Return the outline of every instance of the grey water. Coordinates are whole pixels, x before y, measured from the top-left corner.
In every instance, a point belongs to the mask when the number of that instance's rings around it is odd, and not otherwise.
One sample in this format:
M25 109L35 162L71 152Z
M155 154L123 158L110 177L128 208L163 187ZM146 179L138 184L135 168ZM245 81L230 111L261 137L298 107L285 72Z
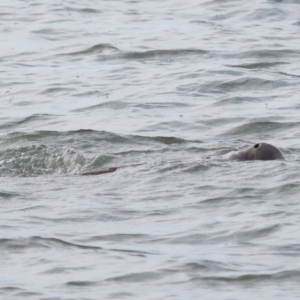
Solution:
M299 100L300 78L300 0L257 1L211 0L77 1L2 0L0 6L0 247L0 299L78 300L111 299L299 299L300 261L300 158L300 104ZM228 162L215 159L232 151L239 151L262 141L276 145L286 157L285 161ZM110 168L121 167L116 172L97 176L79 176L82 172Z

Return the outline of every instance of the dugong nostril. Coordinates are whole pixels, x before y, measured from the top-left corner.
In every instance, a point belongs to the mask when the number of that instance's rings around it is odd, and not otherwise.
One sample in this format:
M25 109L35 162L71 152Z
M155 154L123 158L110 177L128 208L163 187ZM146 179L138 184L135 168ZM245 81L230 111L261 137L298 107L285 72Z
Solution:
M254 148L258 149L256 148L259 148L259 144L255 144L254 147Z

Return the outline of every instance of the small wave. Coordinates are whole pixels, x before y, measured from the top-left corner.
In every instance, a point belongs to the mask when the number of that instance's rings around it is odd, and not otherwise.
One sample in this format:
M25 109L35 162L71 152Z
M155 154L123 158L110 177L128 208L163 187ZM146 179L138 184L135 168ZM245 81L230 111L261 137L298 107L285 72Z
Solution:
M123 282L143 282L148 281L159 280L164 275L160 272L142 272L140 273L130 273L125 275L113 277L108 279L106 279L106 281Z
M83 156L74 150L66 147L59 147L40 145L32 145L34 146L23 147L12 149L7 149L0 152L0 172L1 176L32 176L50 174L65 174L75 172L81 169L86 162Z
M41 92L39 93L45 95L51 94L51 97L54 93L55 94L61 93L59 94L70 93L68 92L76 90L73 88L65 88L55 87L51 87L53 88L48 88L44 90Z
M122 101L108 101L103 103L91 106L78 109L75 109L71 111L74 112L78 112L93 111L98 109L107 108L115 110L120 110L125 108L129 105L128 104Z
M135 153L141 155L158 151L167 151L169 146L173 145L196 144L202 143L202 141L181 139L174 136L155 136L133 135L120 135L104 131L82 130L62 132L50 131L39 131L31 133L15 132L0 137L0 146L2 150L0 152L0 176L32 176L58 174L74 174L101 168L116 159ZM134 164L143 162L138 159L132 162L126 162ZM165 123L161 126L171 125Z
M71 282L67 282L66 285L70 286L85 287L97 285L98 283L94 281L69 281Z
M60 8L50 9L51 12L70 12L81 13L94 14L98 14L103 12L100 10L88 7L80 8L76 8L69 6L57 6Z
M1 192L0 190L0 199L5 199L3 200L8 199L9 199L19 196L19 194L15 193Z
M119 51L119 49L110 44L98 44L84 50L75 52L67 53L57 55L59 56L63 55L64 56L73 56L82 55L97 54L102 53L105 51L107 54L107 51L111 53L111 52L113 53L117 51L118 53Z
M30 124L30 123L43 121L47 120L51 120L54 117L56 117L56 115L44 114L35 114L28 117L26 117L18 121L8 122L1 125L0 124L0 129L10 129L16 127L20 128L20 125Z
M260 20L260 21L264 20L269 19L269 22L281 20L287 17L287 13L282 10L278 8L259 8L261 9L257 9L247 16L248 19L251 20Z
M104 97L108 95L102 92L97 90L93 90L95 91L89 91L81 93L74 94L71 96L78 97L85 97L96 96L100 96ZM73 111L75 111L74 109Z
M237 135L252 134L256 134L259 132L269 133L270 132L275 131L277 132L281 130L287 130L294 127L298 127L300 124L299 122L288 122L284 123L274 122L252 122L250 123L241 125L232 129L221 135Z
M249 97L230 97L223 99L219 100L213 104L212 105L212 106L235 105L240 104L246 102L261 102L261 98Z
M54 238L45 238L38 236L34 236L32 237L25 238L7 239L0 239L0 248L4 249L17 250L25 249L30 248L63 248L68 249L72 248L83 249L98 250L102 250L102 248L97 246L93 246L81 245L68 242L65 241L60 239Z
M283 281L291 281L291 280L296 282L300 279L300 274L299 270L291 270L289 271L284 271L273 273L272 272L268 273L245 274L238 276L198 276L194 277L191 281L214 281L231 283L238 284L246 284L250 282L258 282L262 283L268 281L272 281L274 284L274 281L282 282Z
M148 238L149 237L148 235L140 234L110 234L112 235L93 236L83 240L78 240L85 243L88 242L103 241L107 241L120 242L132 241L132 240L136 242L140 240L143 240Z
M258 62L256 63L248 63L237 65L228 65L226 66L236 68L249 69L261 69L268 68L279 65L284 64L289 64L285 62Z
M245 77L236 79L224 82L225 81L213 81L203 84L196 84L194 83L180 86L177 88L180 93L186 96L186 95L194 97L198 97L204 94L222 94L230 92L242 92L262 90L272 90L275 88L284 87L288 85L285 81L281 80L268 80L255 77Z
M192 262L186 263L180 266L179 268L184 271L186 272L193 273L201 271L208 272L215 272L230 271L234 271L234 269L230 264L226 264L221 262L209 260L202 260L199 262Z
M166 58L179 57L177 56L203 55L208 53L208 51L199 49L179 49L153 50L129 52L123 52L114 46L110 44L99 44L80 51L68 53L59 54L56 56L77 56L90 55L101 54L98 57L100 60L105 59L105 60L110 59L117 59L138 60L166 60Z
M239 91L256 90L267 90L284 86L288 86L286 85L288 84L281 80L267 80L259 78L258 78L244 77L246 78L242 78L230 81L216 85L216 88L227 92Z
M263 49L261 50L251 50L243 52L235 55L239 57L240 58L250 58L263 59L261 58L268 59L277 59L290 58L291 56L295 57L295 56L299 57L299 52L294 50L284 49L279 50L267 49Z
M124 54L123 55L124 58L137 60L156 59L154 60L161 59L167 57L181 56L196 55L202 55L207 53L209 52L205 50L189 49L175 49L173 50L152 50L141 52L128 52Z
M189 107L192 105L190 104L183 103L177 102L149 102L147 103L139 103L134 105L135 107L139 107L145 109L149 109L160 108L158 109L165 108L169 108L167 109L176 108L180 108Z

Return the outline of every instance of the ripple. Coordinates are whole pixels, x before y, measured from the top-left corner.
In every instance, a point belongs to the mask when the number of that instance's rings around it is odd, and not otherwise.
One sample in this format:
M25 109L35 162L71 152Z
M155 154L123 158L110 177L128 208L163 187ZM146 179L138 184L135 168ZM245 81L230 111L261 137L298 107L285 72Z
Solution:
M290 280L295 281L299 280L300 276L300 272L297 270L292 270L290 271L285 271L272 273L268 273L246 274L238 276L198 276L192 279L191 281L208 281L225 282L229 283L238 284L252 283L256 282L261 284L272 281L278 281L278 282Z
M275 66L285 64L289 64L285 62L258 62L256 63L248 63L237 65L228 65L226 66L236 68L249 69L260 69L269 68Z
M257 90L267 90L280 87L287 86L287 83L281 80L267 80L259 78L255 78L245 77L247 78L242 78L222 83L215 87L223 91L230 92L236 91Z
M140 273L131 273L120 276L112 277L108 279L105 280L107 281L120 282L141 282L157 280L161 279L162 276L163 278L163 274L159 272L142 272Z
M80 55L84 55L97 54L105 52L105 53L109 52L110 53L119 52L119 49L110 44L98 44L84 50L75 52L68 53L62 54L58 54L61 55L73 56Z
M276 131L276 132L280 131L284 131L292 128L296 128L299 127L300 123L298 122L287 122L283 123L275 122L253 122L245 124L244 124L234 128L221 135L232 135L253 134L257 134L257 132L262 132L267 133Z
M93 281L69 281L71 282L67 282L66 285L70 286L83 287L93 286L98 285L98 283Z
M23 250L33 248L53 248L57 249L59 248L70 249L74 248L75 249L98 250L102 250L102 248L97 246L89 246L76 244L68 242L65 241L60 239L54 238L45 238L38 236L33 236L33 237L13 239L0 239L0 248L8 250Z
M273 49L264 49L260 50L251 50L239 53L238 56L241 58L255 58L262 59L260 58L269 59L280 59L286 58L297 57L299 56L299 52L294 50L286 49L275 50Z
M13 192L1 192L0 190L0 199L5 199L3 200L10 199L20 196L20 194Z

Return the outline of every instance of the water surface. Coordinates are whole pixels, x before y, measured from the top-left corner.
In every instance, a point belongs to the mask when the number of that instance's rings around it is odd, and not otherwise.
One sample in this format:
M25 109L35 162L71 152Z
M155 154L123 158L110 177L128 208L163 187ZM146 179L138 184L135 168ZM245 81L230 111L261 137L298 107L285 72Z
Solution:
M300 276L299 266L300 242L298 236L300 209L299 198L299 75L299 1L154 1L53 1L49 2L2 0L0 16L0 98L0 200L1 204L0 217L0 294L3 299L194 299L297 299L300 295L298 284ZM277 145L286 157L286 161L254 162L229 162L217 160L219 156L246 148L262 141ZM97 176L79 176L84 171L121 166L116 172Z

